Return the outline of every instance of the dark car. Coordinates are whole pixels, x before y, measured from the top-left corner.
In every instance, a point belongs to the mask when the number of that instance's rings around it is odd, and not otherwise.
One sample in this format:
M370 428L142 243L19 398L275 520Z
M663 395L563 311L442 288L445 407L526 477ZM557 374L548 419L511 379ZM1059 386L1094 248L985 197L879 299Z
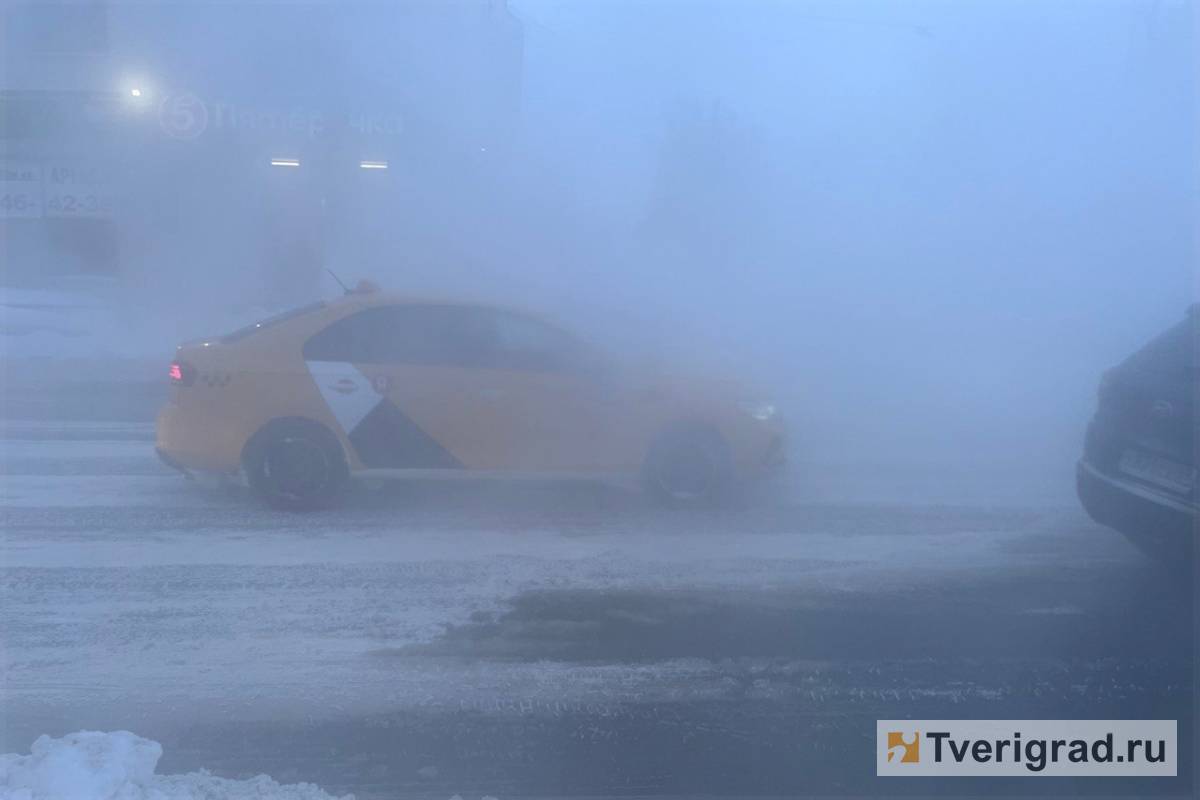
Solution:
M1197 431L1195 410L1196 396L1199 388L1196 356L1200 316L1194 304L1184 319L1103 375L1098 393L1098 407L1087 432L1083 457L1077 465L1077 488L1084 507L1095 521L1118 530L1149 555L1182 567L1189 564L1193 553L1198 507L1196 458Z

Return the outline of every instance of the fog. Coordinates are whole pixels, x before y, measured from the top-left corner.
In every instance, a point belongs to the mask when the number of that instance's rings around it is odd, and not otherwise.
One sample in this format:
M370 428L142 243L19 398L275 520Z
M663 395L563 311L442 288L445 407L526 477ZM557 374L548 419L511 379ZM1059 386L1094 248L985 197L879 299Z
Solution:
M956 461L1065 469L1077 445L1099 373L1180 314L1195 292L1194 29L1182 4L1050 4L598 4L529 3L520 5L530 19L526 120L529 146L569 177L577 218L612 218L610 267L623 279L609 278L629 306L655 305L667 319L717 340L712 347L746 348L788 401L799 442L858 459Z
M510 5L462 3L381 6L117 4L110 15L114 88L141 85L157 100L185 89L208 101L206 138L166 143L152 123L109 139L119 232L117 284L124 349L168 355L175 341L218 331L229 316L285 307L338 291L321 266L351 282L367 276L394 290L505 300L551 313L603 342L742 374L780 402L792 424L798 460L1000 469L1010 479L1062 480L1075 454L1099 374L1181 314L1195 292L1194 24L1186 4L1158 2L1079 4L550 2L523 0ZM403 132L380 151L393 161L387 175L271 175L262 161L315 146L364 158L372 151L330 125L329 116L356 114ZM52 259L10 245L11 261ZM10 51L10 74L30 70Z
M361 797L632 794L890 794L870 769L870 720L932 718L1179 720L1180 753L1194 752L1191 591L1146 559L1116 531L1163 562L1195 531L1194 371L1129 371L1139 397L1087 438L1102 374L1184 317L1197 296L1198 147L1196 6L1183 1L405 0L402 2L3 2L0 57L0 671L4 674L0 791L37 792L78 761L78 773L152 774L161 752L181 796L238 797L259 772ZM463 300L539 312L609 353L577 369L482 362L496 386L476 386L450 371L419 384L340 353L344 318L303 333L306 345L252 353L295 363L242 395L237 350L200 343L367 280L406 297ZM665 397L690 413L695 398L618 392L608 365L739 382L727 406L735 430L747 430L748 472L772 472L786 440L786 466L736 502L661 507L615 486L424 480L563 451L589 468L634 441L646 496L656 456L672 447L706 468L704 490L733 485L730 454L693 428L640 430L640 413ZM1113 493L1090 504L1076 488L1077 461ZM273 405L307 400L314 416L278 428ZM289 495L286 466L317 464L320 477ZM571 412L624 421L609 430L572 427ZM1196 356L1181 325L1161 357ZM392 359L408 368L480 367L480 363ZM543 375L579 377L581 392Z

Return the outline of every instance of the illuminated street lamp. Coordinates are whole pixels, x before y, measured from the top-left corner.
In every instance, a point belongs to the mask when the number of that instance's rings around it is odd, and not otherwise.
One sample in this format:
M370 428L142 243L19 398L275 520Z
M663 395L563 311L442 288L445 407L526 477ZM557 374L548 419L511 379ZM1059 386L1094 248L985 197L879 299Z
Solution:
M278 167L299 167L300 163L299 159L293 158L270 158L270 165Z
M364 160L360 162L360 169L381 169L386 170L388 167L388 161L378 161Z

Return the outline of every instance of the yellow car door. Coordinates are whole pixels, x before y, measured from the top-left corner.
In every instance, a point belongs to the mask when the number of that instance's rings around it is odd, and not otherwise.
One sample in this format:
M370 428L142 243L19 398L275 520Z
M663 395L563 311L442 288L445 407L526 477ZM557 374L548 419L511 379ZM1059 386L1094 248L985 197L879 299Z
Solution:
M335 322L306 342L304 353L306 365L360 464L368 469L495 469L495 453L505 435L481 393L478 346L473 354L462 338L456 307L421 304L397 304L369 307Z
M378 305L345 317L309 340L305 348L305 362L358 459L365 468L416 469L466 469L519 472L600 472L635 467L642 453L631 443L632 427L624 423L621 392L603 380L588 349L560 329L531 316L480 306L421 304Z
M487 309L478 311L486 320L479 323L487 331L490 355L488 368L482 371L479 382L487 416L503 424L509 435L507 458L511 469L539 472L599 472L627 468L630 460L621 417L621 400L617 387L608 381L594 352L568 333L536 317L502 310Z

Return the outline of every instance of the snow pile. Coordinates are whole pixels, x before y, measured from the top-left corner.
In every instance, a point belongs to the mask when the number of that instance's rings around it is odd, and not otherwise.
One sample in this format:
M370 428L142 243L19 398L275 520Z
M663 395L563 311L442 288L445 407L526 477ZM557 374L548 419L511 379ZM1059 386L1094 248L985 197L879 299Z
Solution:
M157 776L153 773L163 750L158 743L124 731L110 733L82 731L56 739L43 735L33 743L30 755L0 754L0 800L334 800L331 796L312 784L281 785L265 775L242 781L218 778L204 771L181 775ZM342 800L353 800L352 794Z

